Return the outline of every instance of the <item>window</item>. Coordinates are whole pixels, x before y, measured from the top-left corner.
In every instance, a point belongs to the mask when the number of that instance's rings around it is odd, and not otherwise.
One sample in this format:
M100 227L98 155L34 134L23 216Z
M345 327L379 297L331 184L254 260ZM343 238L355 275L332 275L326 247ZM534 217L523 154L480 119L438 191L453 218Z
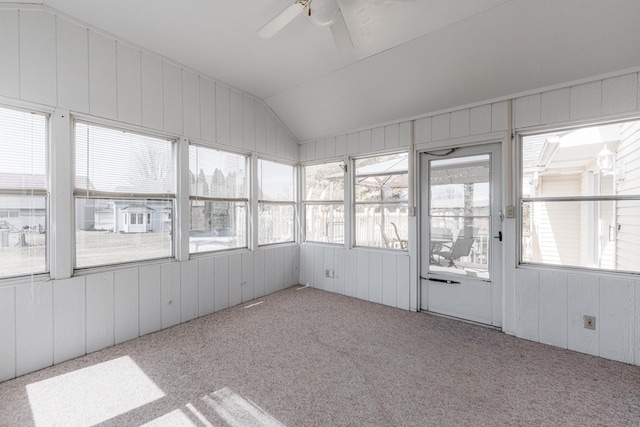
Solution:
M76 267L79 268L169 257L173 255L172 221L166 218L174 210L175 189L174 146L173 141L131 132L93 125L82 122L75 122L75 225ZM146 213L150 221L143 221Z
M47 118L43 115L4 108L0 108L0 207L0 278L46 272L47 230L48 219L47 204L46 155L47 137Z
M521 137L521 152L520 227L521 239L520 262L620 271L640 272L640 230L638 226L640 213L640 121L597 125Z
M389 155L363 158L355 160L354 187L355 216L353 223L356 246L380 247L385 248L406 250L408 246L408 152Z
M294 166L258 159L258 184L259 188L258 213L258 245L265 245L295 241L295 170Z
M190 253L195 253L247 247L247 237L248 183L247 168L248 160L246 156L195 145L190 145L189 150L190 190L190 230L189 241Z
M304 167L304 183L305 193L303 202L305 211L305 240L311 242L344 243L344 176L342 161Z

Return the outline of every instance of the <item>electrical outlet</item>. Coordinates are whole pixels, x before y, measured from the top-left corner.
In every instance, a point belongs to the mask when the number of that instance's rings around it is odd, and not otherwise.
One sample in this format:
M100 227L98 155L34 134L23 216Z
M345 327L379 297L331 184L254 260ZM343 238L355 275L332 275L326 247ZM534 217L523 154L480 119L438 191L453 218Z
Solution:
M583 315L584 328L586 329L595 330L596 328L596 317L594 316L587 315Z
M328 278L334 278L334 270L332 269L326 269L325 272L325 277Z

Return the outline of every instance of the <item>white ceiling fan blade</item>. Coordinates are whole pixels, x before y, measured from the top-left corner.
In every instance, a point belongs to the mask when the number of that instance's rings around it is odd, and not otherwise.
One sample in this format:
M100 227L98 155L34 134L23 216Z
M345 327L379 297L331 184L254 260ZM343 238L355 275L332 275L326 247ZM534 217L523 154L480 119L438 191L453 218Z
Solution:
M333 38L337 47L340 52L347 52L353 49L354 47L350 34L343 17L341 10L340 9L338 15L335 21L330 27Z
M289 6L278 15L262 27L257 31L258 35L263 38L270 38L282 29L304 10L305 6L303 2L296 1L296 2Z

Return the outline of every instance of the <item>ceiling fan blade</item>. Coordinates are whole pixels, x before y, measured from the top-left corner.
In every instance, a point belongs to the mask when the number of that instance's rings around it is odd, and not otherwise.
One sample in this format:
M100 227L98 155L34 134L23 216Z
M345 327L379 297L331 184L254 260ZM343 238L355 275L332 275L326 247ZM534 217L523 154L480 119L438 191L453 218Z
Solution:
M335 21L330 27L333 38L337 47L340 52L347 52L353 49L354 47L349 31L347 27L343 15L340 9L338 15Z
M278 15L262 27L257 31L258 35L263 38L270 38L282 29L304 10L305 6L303 2L296 1L296 2L289 6Z

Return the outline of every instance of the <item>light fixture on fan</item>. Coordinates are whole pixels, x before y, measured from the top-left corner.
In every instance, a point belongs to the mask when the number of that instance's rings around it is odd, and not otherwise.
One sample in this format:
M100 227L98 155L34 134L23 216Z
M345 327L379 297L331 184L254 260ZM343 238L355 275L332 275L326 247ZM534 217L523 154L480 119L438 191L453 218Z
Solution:
M308 16L311 21L320 26L326 26L334 24L338 18L340 10L335 0L312 0L310 3Z

